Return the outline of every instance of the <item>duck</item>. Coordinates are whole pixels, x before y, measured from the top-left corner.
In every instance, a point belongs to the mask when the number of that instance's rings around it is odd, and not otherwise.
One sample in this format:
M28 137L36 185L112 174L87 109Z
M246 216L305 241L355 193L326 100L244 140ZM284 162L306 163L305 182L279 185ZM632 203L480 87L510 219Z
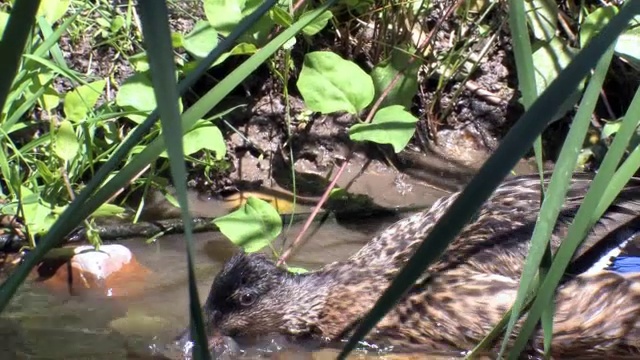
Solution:
M214 279L203 308L207 336L225 336L235 339L257 338L276 333L294 342L309 341L328 346L344 340L372 307L432 228L460 193L454 193L438 200L428 209L408 215L380 232L348 259L331 263L308 273L293 273L277 265L264 254L239 252L229 259ZM478 344L502 318L514 302L541 202L541 183L539 174L513 176L505 179L443 253L368 335L365 342L396 350L419 349L423 352L468 351ZM640 178L632 178L588 234L576 252L556 293L551 355L555 358L630 356L640 354L640 241L636 241L640 228ZM593 173L574 173L550 241L552 253L558 249L593 179ZM541 354L543 343L542 331L538 329L531 338L527 353ZM546 172L543 177L544 187L548 186L551 174Z

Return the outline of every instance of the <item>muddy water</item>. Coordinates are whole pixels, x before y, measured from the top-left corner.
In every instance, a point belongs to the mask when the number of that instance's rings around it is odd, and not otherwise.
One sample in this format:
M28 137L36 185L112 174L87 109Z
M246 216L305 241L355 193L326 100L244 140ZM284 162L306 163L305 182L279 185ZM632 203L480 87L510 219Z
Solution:
M121 242L129 247L139 262L153 272L150 278L138 284L131 284L137 291L133 294L113 294L112 298L101 294L74 296L67 293L52 293L39 283L31 281L23 285L8 308L0 317L0 359L167 359L166 352L160 351L188 324L185 245L182 236L166 236L148 245L142 238ZM375 218L341 223L331 220L311 229L305 243L294 255L289 265L314 269L330 262L347 258L356 251L378 231L398 218ZM391 177L377 171L370 171L367 176L349 180L353 191L371 196L379 204L389 206L426 206L447 193L442 186L434 186L415 179L425 176ZM195 234L196 245L195 266L201 300L205 298L214 275L235 250L230 242L217 233ZM230 210L229 204L202 201L193 196L191 208L195 216L217 216ZM284 351L274 355L278 359L335 359L335 352L326 350L312 353ZM298 225L286 230L274 244L277 248L296 237L300 230ZM461 177L441 176L451 190L462 186ZM438 355L402 356L401 359L444 358ZM312 206L301 205L296 211L308 211Z
M72 296L68 294L52 294L39 283L31 282L24 285L0 319L0 359L121 359L154 358L149 355L155 347L159 349L162 345L171 341L187 324L188 314L184 242L181 236L167 236L150 245L139 239L125 242L140 263L152 270L153 274L148 281L136 285L142 290L138 296L116 296L109 298L97 295ZM291 265L314 269L328 262L346 258L366 242L374 233L395 219L373 221L374 225L367 223L351 223L346 226L340 225L333 221L328 221L321 226L294 257ZM223 263L235 250L229 241L216 234L196 234L196 271L201 299L205 298L212 279ZM288 233L295 235L300 229L294 226ZM284 358L299 358L299 355Z

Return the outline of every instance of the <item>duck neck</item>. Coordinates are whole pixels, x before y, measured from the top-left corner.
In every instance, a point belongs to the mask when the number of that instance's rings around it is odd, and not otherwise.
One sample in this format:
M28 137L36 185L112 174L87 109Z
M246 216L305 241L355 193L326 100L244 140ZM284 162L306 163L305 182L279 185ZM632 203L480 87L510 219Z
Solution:
M281 296L284 298L284 307L286 310L283 315L283 322L287 332L296 337L315 337L318 333L318 328L325 305L333 287L333 283L330 278L320 272L309 273L290 276L285 281L283 289L286 289Z

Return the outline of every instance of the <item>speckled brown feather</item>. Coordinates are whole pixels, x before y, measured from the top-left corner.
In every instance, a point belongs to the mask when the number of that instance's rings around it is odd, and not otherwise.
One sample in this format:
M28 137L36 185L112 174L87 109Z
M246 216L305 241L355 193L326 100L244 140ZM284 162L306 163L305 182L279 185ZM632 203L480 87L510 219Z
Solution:
M369 337L371 341L405 347L439 350L468 350L478 343L500 319L513 302L540 204L539 180L538 176L522 176L505 181L482 207L475 220L465 227L439 260L433 264L417 284L379 324ZM437 200L430 210L412 215L387 228L346 261L330 264L315 272L300 276L295 276L269 268L267 276L241 286L234 278L248 269L227 266L212 287L211 293L221 298L265 288L263 282L272 282L271 291L262 293L257 305L226 312L215 325L224 332L233 333L241 323L245 327L244 332L254 334L266 328L295 337L308 336L334 341L367 313L420 243L459 194ZM640 352L640 274L624 275L604 270L598 273L582 273L576 277L568 276L557 292L553 350L554 356L634 354ZM589 234L575 256L571 269L577 270L584 261L613 235L640 229L640 179L632 179L603 217ZM552 250L556 251L591 182L591 175L575 174L552 238ZM539 334L532 342L532 351L541 346ZM241 254L248 264L253 264L255 255ZM209 311L220 309L220 301L209 306ZM231 289L215 285L230 284Z

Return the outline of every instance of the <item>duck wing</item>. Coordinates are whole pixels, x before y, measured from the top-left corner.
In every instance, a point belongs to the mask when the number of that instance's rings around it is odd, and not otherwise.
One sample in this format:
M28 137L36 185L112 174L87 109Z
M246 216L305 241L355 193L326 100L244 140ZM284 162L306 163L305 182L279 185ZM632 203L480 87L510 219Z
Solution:
M511 178L505 181L482 207L475 221L466 226L432 270L445 271L459 267L466 267L476 271L513 277L520 277L524 261L529 251L530 241L537 219L540 207L540 179L538 175L527 175ZM604 269L606 261L602 258L610 252L615 256L617 251L621 252L627 245L637 243L628 241L640 230L640 178L632 178L612 204L589 232L581 245L576 252L567 271L574 274L583 272L602 260ZM594 176L586 173L577 173L573 175L567 195L551 237L551 252L555 253L562 242L567 237L569 227L582 203ZM544 178L545 188L549 184L551 173L547 173Z
M540 177L535 174L512 177L504 181L481 208L474 220L465 227L441 257L430 269L430 273L450 270L462 266L474 271L504 275L513 278L519 278L529 249L531 236L536 223L541 204ZM384 230L349 259L349 264L369 268L385 268L388 276L393 276L413 254L416 248L426 237L433 226L460 194L456 193L440 199L429 209L402 219ZM638 220L640 212L640 178L632 178L603 216L589 233L576 253L569 269L569 273L578 273L587 269L608 251L618 246L626 245L625 240L640 227ZM584 199L593 178L590 173L574 173L551 240L551 246L554 253L566 237L568 229ZM549 185L552 173L544 173L545 188Z

